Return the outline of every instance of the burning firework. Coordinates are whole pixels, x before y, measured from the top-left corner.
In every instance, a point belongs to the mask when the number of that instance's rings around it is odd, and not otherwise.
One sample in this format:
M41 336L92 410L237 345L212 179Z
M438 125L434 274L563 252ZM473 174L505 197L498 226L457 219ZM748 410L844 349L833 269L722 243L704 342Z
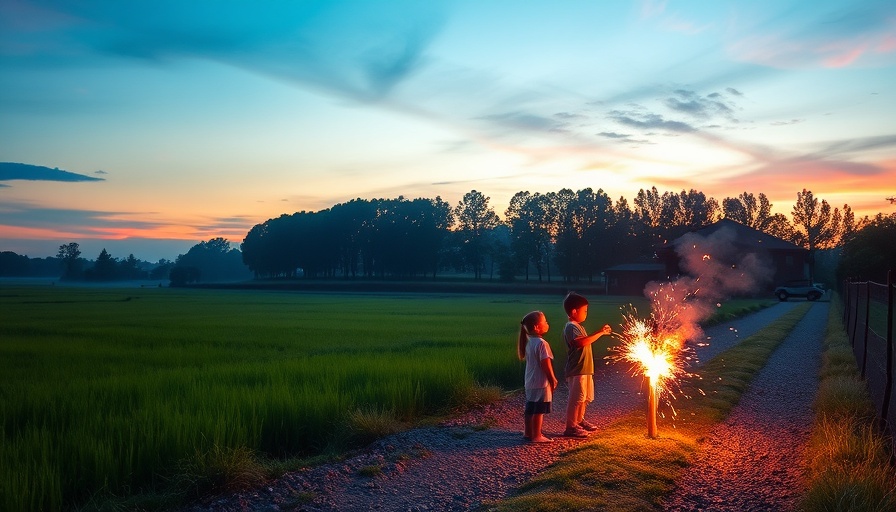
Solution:
M741 294L753 291L758 284L769 279L772 273L755 252L739 253L736 231L725 227L706 236L695 233L688 233L672 243L681 269L685 272L672 282L650 282L645 289L645 296L651 300L651 315L646 318L639 318L634 307L623 313L622 331L617 336L622 342L608 358L632 364L633 373L643 375L649 383L648 412L648 437L657 437L656 417L659 401L665 396L674 418L676 413L670 399L674 398L678 379L690 375L684 365L696 363L695 347L686 345L687 340L698 340L702 333L699 322L709 317L714 307L720 307L722 299L734 294Z
M656 299L665 295L658 292L654 297L652 314L646 318L639 318L636 309L630 306L630 310L623 313L622 331L618 335L622 343L614 349L614 353L610 358L632 364L634 374L642 374L648 381L648 437L655 438L657 434L656 415L660 398L664 395L674 399L675 380L688 374L684 368L685 363L691 360L693 350L684 344L693 333L687 322L682 322L681 313L687 309L687 304ZM676 411L672 408L673 417Z

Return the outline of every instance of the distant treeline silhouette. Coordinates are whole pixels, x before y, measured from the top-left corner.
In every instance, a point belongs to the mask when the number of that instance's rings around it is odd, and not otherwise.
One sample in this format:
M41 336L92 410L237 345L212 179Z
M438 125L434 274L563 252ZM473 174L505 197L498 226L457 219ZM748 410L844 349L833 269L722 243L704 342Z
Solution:
M454 207L437 198L356 199L316 212L303 211L272 218L251 228L237 251L227 239L217 238L196 245L173 261L162 260L154 267L131 256L119 261L104 250L90 268L81 256L77 242L60 246L58 258L30 259L7 251L0 254L0 276L58 275L61 269L63 279L113 280L118 279L170 279L173 284L233 280L284 278L430 279L448 271L468 273L475 279L487 278L538 280L591 281L604 270L617 264L653 261L657 246L725 217L813 251L840 247L851 269L839 268L838 277L878 272L889 264L887 249L872 251L873 259L859 249L876 239L857 235L867 226L877 233L892 233L896 214L856 220L850 207L834 208L805 189L797 194L790 218L780 213L771 214L772 205L764 194L745 193L719 201L695 190L659 193L655 187L639 191L630 204L623 196L614 201L602 190L582 189L543 193L518 192L512 197L501 221L484 194L473 189Z
M812 250L834 247L859 227L848 204L841 210L815 198L810 190L799 192L792 213L793 223L784 214L771 214L771 204L764 194L743 193L719 202L695 190L659 193L655 187L637 192L631 207L625 197L614 201L602 190L583 189L576 192L569 189L546 193L518 192L513 196L501 222L485 195L473 189L453 208L441 199L357 199L320 211L285 214L252 227L241 246L243 260L257 278L294 277L330 278L335 277L398 278L433 277L444 268L468 272L477 279L497 273L501 278L552 279L552 271L565 281L591 280L604 269L619 263L651 261L656 246L725 217Z

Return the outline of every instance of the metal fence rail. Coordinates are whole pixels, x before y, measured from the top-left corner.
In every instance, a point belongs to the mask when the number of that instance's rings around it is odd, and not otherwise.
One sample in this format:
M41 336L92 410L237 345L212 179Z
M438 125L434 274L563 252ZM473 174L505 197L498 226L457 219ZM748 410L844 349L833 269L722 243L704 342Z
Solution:
M881 423L881 427L896 440L896 397L894 391L894 316L894 270L889 270L886 284L868 281L860 282L847 281L844 285L844 302L843 321L858 364L860 368L862 378L866 380L872 400L877 408Z

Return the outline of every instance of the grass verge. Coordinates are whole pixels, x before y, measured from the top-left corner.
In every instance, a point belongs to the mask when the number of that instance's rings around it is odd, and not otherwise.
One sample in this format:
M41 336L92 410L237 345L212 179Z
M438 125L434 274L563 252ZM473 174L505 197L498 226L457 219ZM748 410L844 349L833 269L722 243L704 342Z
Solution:
M820 384L815 403L815 422L806 455L809 468L807 490L800 507L807 512L838 510L879 512L896 510L896 472L889 463L890 440L876 428L877 418L864 381L860 379L858 368L838 313L838 308L831 308L824 345Z
M582 444L564 455L560 460L538 476L521 487L518 495L499 502L487 504L484 509L496 512L540 511L545 512L601 510L606 511L645 511L658 509L662 498L673 489L674 481L688 465L699 448L699 444L713 425L725 418L736 404L754 376L809 309L810 304L799 306L762 330L721 354L702 367L699 376L682 383L682 391L689 399L679 401L678 416L674 421L668 417L659 421L660 435L655 440L647 437L643 412L632 413L615 422L602 432L600 438Z

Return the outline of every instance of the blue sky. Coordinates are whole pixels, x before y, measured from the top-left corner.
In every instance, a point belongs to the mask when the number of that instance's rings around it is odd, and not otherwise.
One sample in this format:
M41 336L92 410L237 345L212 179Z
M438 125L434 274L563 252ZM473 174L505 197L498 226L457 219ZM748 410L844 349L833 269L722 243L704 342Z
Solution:
M472 188L485 193L500 216L514 192L593 188L631 200L639 189L655 186L662 192L695 188L719 200L745 192L768 194L777 212L788 213L800 189L807 188L836 207L847 203L862 215L894 211L884 198L896 193L896 9L884 1L621 2L599 1L282 1L102 1L66 2L0 0L0 162L26 166L0 165L0 248L35 257L54 255L59 245L74 241L90 259L106 247L114 257L174 258L196 243L221 235L238 244L253 225L284 213L321 209L359 197L440 197L455 205ZM37 179L28 166L47 168Z

